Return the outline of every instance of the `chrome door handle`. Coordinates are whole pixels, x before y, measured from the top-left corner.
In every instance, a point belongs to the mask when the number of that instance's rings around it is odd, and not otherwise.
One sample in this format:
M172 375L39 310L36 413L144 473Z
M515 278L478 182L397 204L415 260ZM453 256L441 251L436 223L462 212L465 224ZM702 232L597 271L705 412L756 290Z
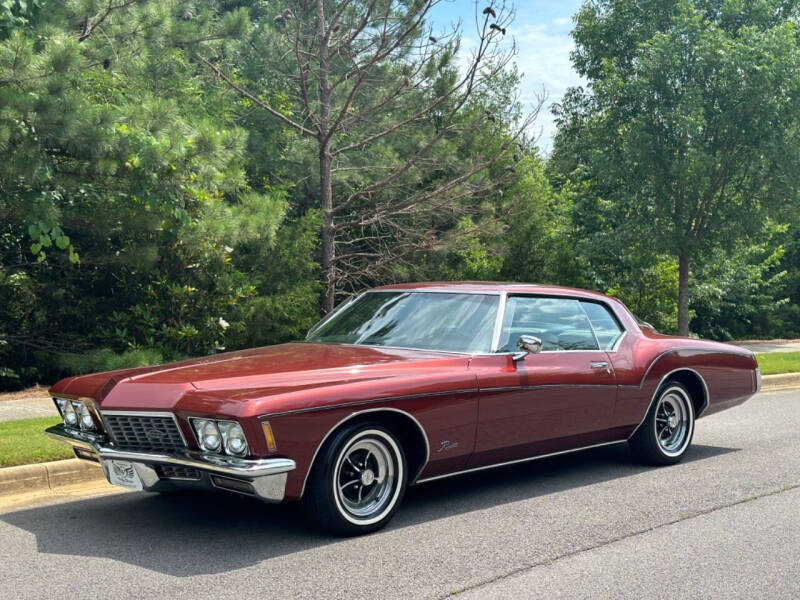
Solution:
M606 371L608 373L610 373L609 363L605 361L592 361L590 364L592 369L602 369Z

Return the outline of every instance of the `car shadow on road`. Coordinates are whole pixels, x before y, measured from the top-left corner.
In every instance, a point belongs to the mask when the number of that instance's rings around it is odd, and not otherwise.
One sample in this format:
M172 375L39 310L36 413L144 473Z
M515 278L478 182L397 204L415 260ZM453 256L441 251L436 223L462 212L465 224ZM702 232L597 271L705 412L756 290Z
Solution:
M228 572L281 556L331 544L353 542L324 535L307 525L297 504L265 505L258 501L228 493L183 492L167 495L128 493L28 509L0 515L0 520L36 535L38 552L63 556L108 558L177 577ZM391 524L389 531L517 501L640 474L651 469L634 463L625 444L587 450L576 453L474 473L428 483L409 489L405 502ZM738 449L695 444L687 453L683 463L709 459Z

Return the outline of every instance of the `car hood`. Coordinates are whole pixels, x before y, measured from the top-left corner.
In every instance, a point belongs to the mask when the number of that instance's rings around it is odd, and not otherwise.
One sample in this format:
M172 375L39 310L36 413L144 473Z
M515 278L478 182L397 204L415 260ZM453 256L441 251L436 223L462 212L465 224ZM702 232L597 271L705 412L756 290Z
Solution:
M447 367L466 367L469 359L467 355L420 350L299 342L233 352L159 366L108 372L76 377L61 381L52 388L53 392L94 398L106 409L170 409L187 394L209 398L225 396L228 402L285 393L310 388L407 375L433 368L437 370Z

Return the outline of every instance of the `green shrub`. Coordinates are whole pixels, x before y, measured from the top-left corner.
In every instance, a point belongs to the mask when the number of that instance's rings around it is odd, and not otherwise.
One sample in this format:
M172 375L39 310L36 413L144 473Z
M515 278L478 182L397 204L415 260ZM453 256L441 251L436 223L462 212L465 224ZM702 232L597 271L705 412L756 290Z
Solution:
M138 349L128 351L118 354L107 348L102 348L82 354L63 354L58 356L57 363L65 376L135 367L147 366L164 362L164 358L159 351L151 349Z

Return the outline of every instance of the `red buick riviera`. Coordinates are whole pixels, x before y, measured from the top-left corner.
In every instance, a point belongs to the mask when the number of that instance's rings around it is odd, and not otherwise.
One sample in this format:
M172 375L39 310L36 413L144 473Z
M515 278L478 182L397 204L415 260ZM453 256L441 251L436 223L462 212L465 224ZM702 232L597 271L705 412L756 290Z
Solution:
M66 378L50 390L64 423L46 430L49 436L72 445L77 457L100 462L110 483L159 493L177 488L215 488L257 497L266 501L303 500L309 515L325 528L341 534L367 533L385 525L397 510L407 486L453 475L602 445L627 442L637 457L652 465L672 464L682 459L692 440L696 419L742 403L760 389L760 373L753 353L727 344L661 335L632 315L621 302L598 293L568 288L517 284L463 283L429 283L388 286L368 291L346 303L313 328L304 341L211 356L163 366L123 370Z

